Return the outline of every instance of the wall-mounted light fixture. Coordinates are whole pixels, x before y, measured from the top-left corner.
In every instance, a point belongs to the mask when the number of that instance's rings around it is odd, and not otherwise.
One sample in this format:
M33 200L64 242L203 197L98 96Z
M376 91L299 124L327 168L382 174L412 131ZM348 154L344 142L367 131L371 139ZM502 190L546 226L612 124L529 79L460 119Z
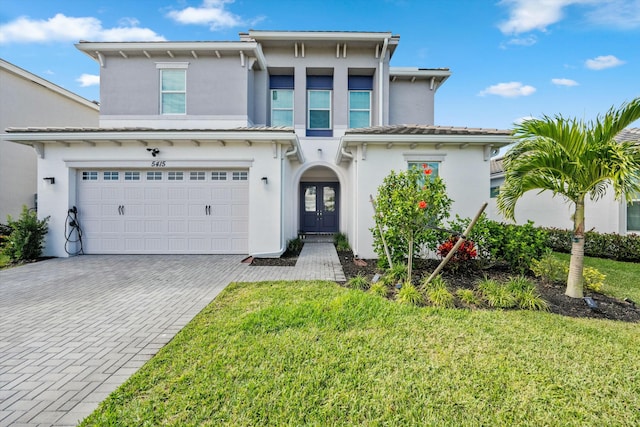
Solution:
M268 184L268 178L266 177L262 177L261 179L265 185Z
M146 150L151 153L152 156L155 157L159 154L160 150L157 148L147 148Z
M43 178L44 181L48 181L50 185L51 184L55 184L55 177L47 177Z

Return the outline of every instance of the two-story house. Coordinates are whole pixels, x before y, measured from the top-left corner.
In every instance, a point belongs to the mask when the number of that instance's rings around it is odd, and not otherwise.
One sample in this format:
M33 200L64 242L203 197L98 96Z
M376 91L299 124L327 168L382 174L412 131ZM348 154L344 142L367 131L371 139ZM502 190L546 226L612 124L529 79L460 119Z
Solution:
M99 119L99 109L98 105L7 61L0 59L0 135L6 127L65 126L97 126ZM36 207L37 176L37 155L31 147L12 143L7 141L0 141L0 223L5 223L8 215L17 218L21 212L23 206L30 208Z
M67 211L75 206L83 234L84 253L193 253L204 254L231 253L276 257L285 250L287 242L301 233L346 233L356 256L375 257L372 245L373 210L369 200L389 172L427 163L445 180L455 215L472 216L489 197L489 160L496 150L510 142L509 131L434 126L434 96L451 74L446 68L394 68L389 65L400 38L388 32L251 31L240 34L240 41L186 42L80 42L75 46L98 62L100 69L101 112L99 128L10 129L9 140L33 146L39 155L38 174L56 179L54 184L39 178L39 216L51 216L46 254L65 257ZM67 244L74 252L78 244Z

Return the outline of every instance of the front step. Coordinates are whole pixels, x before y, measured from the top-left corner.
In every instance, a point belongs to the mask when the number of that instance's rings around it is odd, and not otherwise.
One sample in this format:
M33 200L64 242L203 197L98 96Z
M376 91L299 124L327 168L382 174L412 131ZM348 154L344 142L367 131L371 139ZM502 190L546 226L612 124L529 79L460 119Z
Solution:
M298 236L303 242L308 243L334 243L334 239L335 233L303 233Z

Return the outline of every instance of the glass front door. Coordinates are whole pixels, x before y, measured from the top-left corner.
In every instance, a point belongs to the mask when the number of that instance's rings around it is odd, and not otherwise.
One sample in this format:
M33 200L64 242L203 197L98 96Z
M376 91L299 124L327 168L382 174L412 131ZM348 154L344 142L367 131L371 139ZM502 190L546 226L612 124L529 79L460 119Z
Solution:
M301 211L301 231L307 233L333 233L338 232L338 215L339 183L301 183L300 209Z

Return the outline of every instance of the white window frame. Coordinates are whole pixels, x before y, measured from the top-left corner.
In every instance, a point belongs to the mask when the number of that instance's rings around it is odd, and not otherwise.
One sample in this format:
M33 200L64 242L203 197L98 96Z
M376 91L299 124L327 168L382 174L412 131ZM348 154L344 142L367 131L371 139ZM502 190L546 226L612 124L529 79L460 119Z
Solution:
M190 63L176 62L175 63L169 62L164 63L156 63L156 68L160 71L159 76L159 111L160 115L169 116L179 116L187 114L187 69ZM169 70L173 71L178 70L183 70L184 78L184 90L177 91L175 90L162 90L163 74L164 70ZM163 112L163 99L165 94L184 94L184 111L177 113Z
M349 98L348 103L349 101L348 122L348 127L351 128L351 113L354 112L364 112L362 111L368 112L368 116L369 118L368 123L366 127L370 127L372 122L372 107L371 109L372 101L372 90L349 90ZM351 93L364 93L366 92L369 96L369 109L357 109L351 107Z
M294 112L295 98L294 89L270 89L270 101L271 105L270 120L271 125L274 126L273 111L291 111L291 123L287 127L294 127ZM275 91L282 92L289 92L292 94L291 99L292 100L290 108L277 108L273 107L273 94ZM282 125L277 125L280 126Z
M640 209L640 193L636 193L635 195L634 193L632 200L628 203L626 205L626 231L629 232L636 233L640 232L640 229L634 229L630 228L629 221L628 222L629 215L629 211L635 203L637 207L637 209Z
M333 130L332 112L333 90L329 89L307 89L307 117L306 130ZM329 111L329 127L323 128L311 127L311 110L316 111ZM329 92L329 103L328 108L310 108L311 95L309 95L313 92Z

